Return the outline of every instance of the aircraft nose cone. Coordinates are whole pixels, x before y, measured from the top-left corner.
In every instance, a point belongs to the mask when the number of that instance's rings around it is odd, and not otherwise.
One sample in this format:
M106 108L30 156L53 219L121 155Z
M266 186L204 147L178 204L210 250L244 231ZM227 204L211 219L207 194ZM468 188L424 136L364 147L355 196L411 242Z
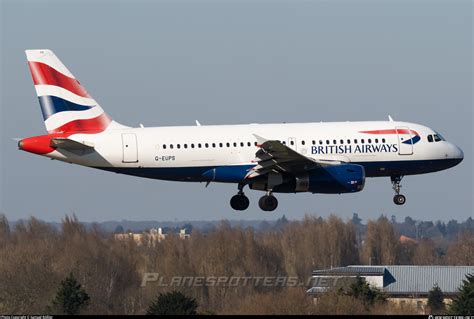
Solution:
M18 148L19 150L23 150L23 140L19 140L18 143Z
M455 152L454 157L461 160L462 161L464 157L464 153L463 153L462 149L457 146L454 146L455 149L454 154Z
M451 146L452 149L450 153L451 157L455 162L455 165L461 163L464 158L464 154L461 148L453 144Z

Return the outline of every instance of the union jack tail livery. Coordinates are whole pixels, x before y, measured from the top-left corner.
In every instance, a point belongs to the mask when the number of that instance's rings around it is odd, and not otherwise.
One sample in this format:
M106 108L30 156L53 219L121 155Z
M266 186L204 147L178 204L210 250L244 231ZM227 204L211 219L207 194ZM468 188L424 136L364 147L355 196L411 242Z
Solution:
M56 56L51 50L25 50L29 66L37 94L48 133L96 133L104 131L111 125L112 121L96 101L91 97L80 83Z

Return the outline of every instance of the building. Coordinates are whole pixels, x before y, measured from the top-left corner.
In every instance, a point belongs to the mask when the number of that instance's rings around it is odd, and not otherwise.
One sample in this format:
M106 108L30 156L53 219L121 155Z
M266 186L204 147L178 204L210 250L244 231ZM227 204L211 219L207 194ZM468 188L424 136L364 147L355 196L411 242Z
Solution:
M128 232L130 233L122 233L114 234L114 238L117 240L133 240L138 245L144 244L149 247L154 246L156 242L160 242L166 238L166 234L163 234L161 227L157 229L153 228L147 232L137 233Z
M445 303L449 303L466 277L467 274L474 273L474 266L422 266L400 265L370 266L352 265L345 267L340 267L313 271L312 278L312 283L313 287L308 290L308 293L314 295L316 299L319 294L325 292L330 288L341 284L358 276L365 278L367 282L373 287L380 289L385 292L388 296L389 301L402 305L415 305L419 311L423 312L427 303L428 293L435 285L439 286L445 297Z
M188 239L190 236L190 234L186 233L186 229L180 229L179 234L179 238L182 239Z
M154 247L157 242L160 242L166 238L169 234L165 234L161 228L155 229L157 228L153 228L148 231L140 233L135 233L131 232L127 233L118 233L113 235L116 240L133 240L138 245L145 245L149 247ZM191 236L186 231L186 229L180 229L176 235L181 239L187 239Z

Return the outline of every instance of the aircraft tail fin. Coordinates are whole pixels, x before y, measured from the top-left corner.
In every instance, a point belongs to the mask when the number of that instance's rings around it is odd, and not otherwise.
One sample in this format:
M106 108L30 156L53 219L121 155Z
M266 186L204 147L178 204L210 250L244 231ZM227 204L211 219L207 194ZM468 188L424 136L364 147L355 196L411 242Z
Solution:
M92 98L81 84L51 50L44 49L42 50L27 50L25 51L44 119L46 128L49 133L69 133L73 132L88 133L96 133L101 132L114 125L119 125L108 116L96 101Z

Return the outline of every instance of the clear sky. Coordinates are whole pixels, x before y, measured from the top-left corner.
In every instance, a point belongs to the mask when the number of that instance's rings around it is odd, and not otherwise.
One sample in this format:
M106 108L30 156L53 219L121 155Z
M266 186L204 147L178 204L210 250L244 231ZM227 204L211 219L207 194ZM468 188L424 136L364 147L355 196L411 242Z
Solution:
M300 218L307 213L328 216L331 212L348 219L355 211L364 219L393 214L402 220L407 214L417 219L433 220L465 219L473 215L473 17L473 3L469 1L119 1L42 1L2 0L1 5L1 169L0 210L13 220L33 215L48 221L58 221L66 214L74 213L83 221L121 220L274 219L286 214L287 218ZM143 179L100 171L54 161L17 150L16 143L12 138L44 134L45 128L26 61L24 49L52 49L109 114L119 122L132 126L194 125L196 118L203 124L212 124L368 120L386 120L389 113L397 120L420 123L435 129L464 150L465 159L459 166L439 173L404 177L402 191L407 197L406 206L398 207L392 203L393 192L388 178L368 179L362 193L344 195L278 194L279 208L273 213L259 211L257 202L262 192L247 191L252 204L247 211L238 213L231 210L228 199L236 193L236 186L227 184L191 184Z

